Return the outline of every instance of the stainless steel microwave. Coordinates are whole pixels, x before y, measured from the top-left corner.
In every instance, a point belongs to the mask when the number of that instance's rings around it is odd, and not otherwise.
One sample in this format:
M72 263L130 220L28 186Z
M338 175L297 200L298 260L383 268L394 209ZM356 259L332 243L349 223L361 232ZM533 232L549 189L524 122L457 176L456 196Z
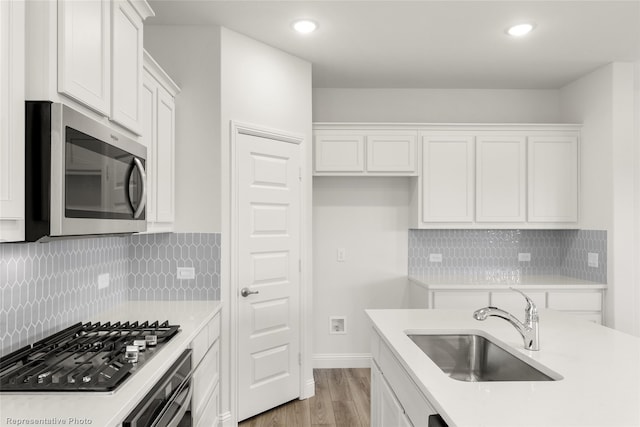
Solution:
M36 241L77 236L132 233L146 231L146 147L132 139L89 117L65 105L48 101L26 101L25 202L25 241Z

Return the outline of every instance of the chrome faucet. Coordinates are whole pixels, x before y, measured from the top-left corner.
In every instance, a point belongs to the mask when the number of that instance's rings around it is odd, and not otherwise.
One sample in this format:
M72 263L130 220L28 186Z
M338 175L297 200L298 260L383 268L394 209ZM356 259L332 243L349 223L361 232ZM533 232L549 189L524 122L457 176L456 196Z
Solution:
M525 349L535 351L539 350L539 322L537 309L535 303L525 294L518 289L510 288L510 289L523 295L527 303L525 310L525 319L523 324L513 315L499 308L490 306L478 309L474 312L473 317L477 320L483 321L492 316L499 317L508 321L516 328L523 338Z

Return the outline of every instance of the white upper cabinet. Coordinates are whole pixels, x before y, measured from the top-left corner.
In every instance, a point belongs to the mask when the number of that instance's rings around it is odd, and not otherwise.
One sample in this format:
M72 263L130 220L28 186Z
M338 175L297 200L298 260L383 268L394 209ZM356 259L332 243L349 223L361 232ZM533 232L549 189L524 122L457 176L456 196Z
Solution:
M110 59L110 23L111 9L109 0L87 0L85 1L58 1L58 91L82 103L88 107L105 115L109 115Z
M542 228L549 229L578 228L579 164L579 147L580 125L566 124L551 125L533 124L471 124L447 125L425 124L421 133L421 152L420 178L411 181L410 224L412 228Z
M524 222L526 218L526 137L522 136L482 136L477 138L476 145L476 222Z
M24 30L25 14L25 3L21 0L0 1L0 242L17 241L24 241L24 155L25 127L24 116L25 106L24 102L25 48L25 34Z
M165 232L173 230L175 202L175 97L180 89L154 60L144 51L144 67L142 97L142 141L147 148L147 161L146 165L148 181L147 204L147 219L149 232Z
M351 174L364 172L364 136L358 135L325 135L315 134L314 158L315 172L320 173L346 173Z
M423 190L422 205L422 222L463 222L467 223L473 221L474 148L474 137L466 135L453 136L447 135L422 135L422 186Z
M528 157L529 178L528 187L528 220L532 222L578 222L578 136L537 136L529 138Z
M145 0L61 0L57 1L27 1L26 28L27 40L26 99L50 100L67 104L97 118L107 118L135 135L141 135L142 92L143 21L154 13Z
M355 124L347 124L333 125L315 124L314 129L314 173L317 177L321 175L344 176L408 176L417 175L417 131L400 129L386 130L382 128L369 129Z
M112 49L111 120L127 128L135 133L140 134L140 118L142 113L141 94L142 87L143 37L143 20L130 3L122 0L112 1Z
M367 154L367 172L397 172L416 173L416 135L404 135L391 134L387 135L368 135L366 148Z

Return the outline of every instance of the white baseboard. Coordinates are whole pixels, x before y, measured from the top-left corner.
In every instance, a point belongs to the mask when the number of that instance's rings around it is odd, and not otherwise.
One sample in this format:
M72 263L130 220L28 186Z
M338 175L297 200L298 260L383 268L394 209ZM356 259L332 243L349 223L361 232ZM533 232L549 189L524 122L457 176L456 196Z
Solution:
M371 364L371 353L330 353L326 354L313 354L313 367L321 369L350 368L369 368Z

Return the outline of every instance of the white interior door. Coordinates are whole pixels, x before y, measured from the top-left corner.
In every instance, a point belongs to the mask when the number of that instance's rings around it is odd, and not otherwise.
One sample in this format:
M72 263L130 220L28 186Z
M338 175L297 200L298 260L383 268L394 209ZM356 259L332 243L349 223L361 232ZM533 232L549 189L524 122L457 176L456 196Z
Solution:
M238 133L236 137L237 219L237 255L238 329L238 419L242 420L296 398L300 396L300 343L299 328L301 216L300 145L276 139ZM243 297L242 288L251 293Z

